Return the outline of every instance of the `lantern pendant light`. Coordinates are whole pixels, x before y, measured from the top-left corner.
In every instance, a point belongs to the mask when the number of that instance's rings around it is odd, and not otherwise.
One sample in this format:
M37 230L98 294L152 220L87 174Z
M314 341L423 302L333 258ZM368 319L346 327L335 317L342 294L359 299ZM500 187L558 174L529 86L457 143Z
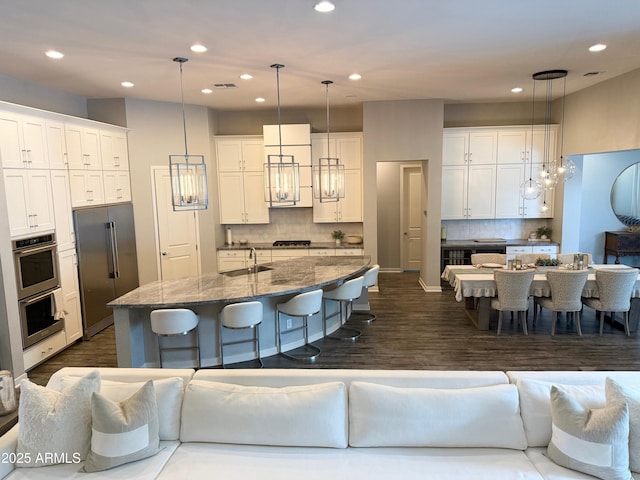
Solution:
M282 148L282 133L280 103L280 93L279 70L285 66L281 64L274 64L270 67L276 69L277 88L278 124L278 134L279 154L273 154L267 155L267 163L264 164L264 194L265 202L269 202L269 207L288 207L295 206L300 200L300 165L295 160L293 155L284 155Z
M333 82L329 80L320 82L326 86L327 133L327 144L326 157L319 158L313 167L313 190L314 198L318 199L320 203L331 202L338 202L340 198L344 198L345 192L345 178L344 165L340 164L339 158L330 156L330 128L329 105L329 97L328 93L329 87Z
M183 65L189 59L177 56L173 61L179 63L181 98L183 127L185 151L184 155L169 155L171 185L172 195L172 205L174 211L186 211L208 209L208 195L206 165L203 155L193 155L188 153L187 142L186 122L182 76L183 72Z

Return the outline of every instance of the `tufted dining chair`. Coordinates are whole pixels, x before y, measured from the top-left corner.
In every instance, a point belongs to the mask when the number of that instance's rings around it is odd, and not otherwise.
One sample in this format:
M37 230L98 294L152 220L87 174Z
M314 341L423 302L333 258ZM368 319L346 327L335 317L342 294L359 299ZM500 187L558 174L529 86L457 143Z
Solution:
M481 265L487 263L491 263L505 265L507 262L506 254L494 253L478 253L474 254L471 254L471 265Z
M587 306L594 309L599 312L600 328L600 336L603 332L604 320L604 312L611 312L613 325L616 311L623 313L625 333L629 337L629 312L633 290L638 279L639 270L634 268L623 269L600 269L595 272L597 287L598 287L599 297L595 298L582 298L582 303Z
M545 259L550 259L550 255L545 253L533 253L529 254L517 254L515 258L516 260L520 260L522 264L534 264L538 258Z
M492 298L490 304L491 308L498 311L498 319L497 334L500 335L502 326L502 311L518 312L518 316L522 325L523 333L527 336L527 312L529 305L529 297L531 285L535 274L535 270L516 270L496 269L494 272L494 280L496 284L496 297Z
M557 258L561 264L573 264L574 260L574 253L563 253L557 255ZM589 253L585 254L582 254L586 256L585 260L585 267L593 264L592 255ZM579 251L575 253L580 253Z
M551 297L535 297L534 301L534 325L537 319L537 310L535 306L539 306L552 311L551 335L555 335L555 330L558 312L575 313L575 318L576 328L578 335L582 335L580 323L580 313L582 306L581 295L588 276L588 270L547 270L546 275L550 287Z

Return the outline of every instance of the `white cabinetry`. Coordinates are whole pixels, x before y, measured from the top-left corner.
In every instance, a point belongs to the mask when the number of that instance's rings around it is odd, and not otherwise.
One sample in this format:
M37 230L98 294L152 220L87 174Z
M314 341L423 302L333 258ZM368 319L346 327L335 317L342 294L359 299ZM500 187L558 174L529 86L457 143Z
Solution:
M461 165L492 164L496 163L497 132L495 129L479 129L475 130L451 128L453 129L447 129L443 136L443 165Z
M295 248L277 248L271 250L271 256L273 262L290 259L309 256L309 249L307 248L293 249Z
M68 169L65 134L65 127L62 121L46 120L46 127L47 145L49 161L49 168L53 170Z
M65 310L64 329L67 345L73 342L81 337L83 332L80 301L77 265L77 256L74 249L67 249L69 250L59 251L58 256L60 271L60 281L65 304Z
M67 123L65 126L65 139L66 143L68 164L70 169L93 170L102 170L100 151L100 134L99 129L72 123Z
M555 140L557 129L557 125L551 125L547 127L541 126L502 127L498 127L497 136L498 145L497 152L497 163L503 163L510 164L524 162L543 163L545 152L545 129L549 135L549 154L552 160L554 158L556 141Z
M10 169L4 169L4 176L7 207L9 216L10 236L15 236L36 233L54 229L54 216L50 175L48 170Z
M67 346L65 331L61 330L23 351L24 367L27 371L55 354Z
M248 267L249 265L253 265L253 259L248 259L249 251L243 249L241 250L222 250L218 251L218 272L224 272ZM270 263L272 258L271 255L271 250L266 250L261 249L256 251L257 259L258 264Z
M127 137L125 132L100 129L100 142L102 169L105 170L129 171L128 153L127 146Z
M67 171L63 170L51 170L51 179L55 224L56 238L59 250L75 249L75 236L73 220L69 175Z
M49 168L47 150L45 123L44 119L10 112L2 111L0 115L0 157L3 168Z
M96 205L101 205L105 203L103 180L103 175L102 171L97 171L69 170L70 182L70 187L73 207L89 206Z
M264 200L264 179L263 166L265 157L263 142L261 137L216 138L216 155L218 167L218 187L221 224L262 224L269 223L269 214L268 205Z
M111 171L103 170L104 200L106 204L131 201L130 178L128 170L122 171Z
M363 222L362 187L362 133L336 133L331 135L328 143L325 134L317 134L312 136L312 155L314 164L320 158L326 158L330 156L338 159L345 168L345 196L337 202L321 202L317 199L313 198L313 221L317 223Z
M506 249L507 260L511 260L515 259L516 255L521 254L531 254L540 253L549 254L550 258L556 258L558 251L559 246L555 245L519 245L515 246L507 246Z
M495 197L496 165L478 165L468 166L462 165L460 166L442 166L442 194L441 217L446 220L465 219L480 219L495 218Z

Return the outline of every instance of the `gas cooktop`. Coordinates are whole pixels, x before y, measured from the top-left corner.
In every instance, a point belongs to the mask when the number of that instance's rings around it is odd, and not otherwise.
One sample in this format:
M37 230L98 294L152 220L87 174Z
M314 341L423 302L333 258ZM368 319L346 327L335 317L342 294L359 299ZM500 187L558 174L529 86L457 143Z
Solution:
M275 247L281 247L302 246L308 246L311 244L311 240L278 240L273 243L274 248Z

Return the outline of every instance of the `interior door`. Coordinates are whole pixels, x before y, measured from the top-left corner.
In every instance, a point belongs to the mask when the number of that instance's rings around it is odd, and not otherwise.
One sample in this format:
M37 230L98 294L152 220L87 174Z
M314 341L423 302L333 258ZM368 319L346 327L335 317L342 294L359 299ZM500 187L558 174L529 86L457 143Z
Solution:
M403 196L402 200L403 204L403 213L402 217L403 231L403 243L402 262L403 270L408 271L419 271L421 263L421 246L422 242L421 237L421 202L422 180L422 172L421 167L407 167L403 169L403 184L402 188Z
M199 274L199 264L197 238L197 224L195 211L188 211L174 212L171 202L171 186L169 168L155 168L154 173L154 185L157 232L159 247L160 276L162 280L169 280Z

